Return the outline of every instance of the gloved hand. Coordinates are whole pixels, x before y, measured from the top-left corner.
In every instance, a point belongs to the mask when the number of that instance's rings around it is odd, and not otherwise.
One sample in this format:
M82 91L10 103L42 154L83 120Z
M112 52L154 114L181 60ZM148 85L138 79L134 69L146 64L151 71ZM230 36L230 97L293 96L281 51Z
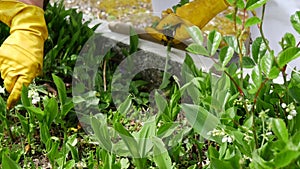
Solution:
M33 5L29 5L15 0L0 0L0 21L6 24L10 27L10 35L3 43L0 48L0 68L1 76L4 80L4 85L10 95L7 101L7 110L13 107L19 99L21 91L23 85L28 86L37 75L41 72L43 63L43 54L44 42L48 36L47 28L44 17L44 12L42 8Z
M150 27L146 28L146 32L153 36L156 40L165 41L169 39L164 35L164 30L171 27L175 28L174 43L177 43L190 37L185 27L194 25L198 26L201 30L209 21L219 13L226 9L229 5L226 0L195 0L182 6L177 8L175 14L169 9L162 13L162 19L154 29Z

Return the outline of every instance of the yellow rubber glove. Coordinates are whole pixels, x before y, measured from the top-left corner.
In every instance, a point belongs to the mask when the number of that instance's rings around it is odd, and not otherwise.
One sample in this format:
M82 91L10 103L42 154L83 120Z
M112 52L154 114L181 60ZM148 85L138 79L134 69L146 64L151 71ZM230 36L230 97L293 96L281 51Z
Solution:
M155 28L146 28L146 32L152 35L155 39L165 41L166 37L162 34L166 27L171 27L176 26L174 38L175 39L174 43L177 43L190 37L185 27L194 25L198 26L201 30L207 23L219 13L227 9L229 5L226 0L195 0L182 6L177 8L175 13L170 12L170 8L162 13L162 19Z
M43 63L43 54L44 42L48 36L47 28L44 17L44 12L42 8L32 5L28 5L22 2L11 0L0 0L0 21L6 24L10 27L10 35L0 47L0 66L1 76L4 80L4 85L10 95L7 101L7 109L12 108L20 98L21 90L23 85L28 86L37 75L41 72Z

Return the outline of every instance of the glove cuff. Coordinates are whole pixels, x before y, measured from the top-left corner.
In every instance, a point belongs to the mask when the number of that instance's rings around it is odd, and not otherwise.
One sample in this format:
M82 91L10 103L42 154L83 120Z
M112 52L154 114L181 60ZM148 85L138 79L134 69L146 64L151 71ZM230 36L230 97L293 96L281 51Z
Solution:
M6 24L11 28L10 31L11 35L14 31L21 30L26 30L30 31L36 36L37 36L41 37L44 42L48 38L48 33L46 23L44 17L44 12L42 8L32 5L28 5L22 2L21 2L14 0L1 0L0 3L0 21L1 21Z
M22 2L17 1L13 0L0 0L0 20L9 26L10 26L10 36L5 40L1 46L1 50L7 50L11 47L13 48L9 51L13 54L4 54L0 53L4 60L4 61L16 63L23 66L28 65L32 65L35 69L36 72L40 72L42 68L43 63L44 49L44 42L48 36L47 26L44 17L44 12L42 8L32 5L28 5Z

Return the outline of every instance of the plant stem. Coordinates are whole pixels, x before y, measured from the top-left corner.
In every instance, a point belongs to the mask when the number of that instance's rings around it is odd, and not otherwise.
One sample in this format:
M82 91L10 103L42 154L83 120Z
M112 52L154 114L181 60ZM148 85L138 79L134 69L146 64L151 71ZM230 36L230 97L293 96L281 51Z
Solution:
M244 93L242 89L238 84L233 78L227 71L224 71L224 72L230 79L234 84L238 90L240 95L243 97L244 97Z
M269 43L268 43L264 34L263 28L263 24L265 13L266 4L264 4L262 8L262 11L261 22L259 26L259 30L263 40L266 46L268 51L271 52L272 51L269 45Z
M104 93L107 89L106 78L106 65L107 61L105 58L103 65L103 81L104 89Z
M237 17L236 17L238 12L237 1L238 0L235 0L234 5L234 15L233 16L234 24L235 28L234 26L235 29L235 33L237 30Z
M257 136L256 130L255 119L255 106L257 102L257 97L258 99L259 94L264 86L265 86L266 82L270 79L266 78L260 86L258 90L255 95L253 102L252 113L253 118L252 125L252 131L253 133L256 146L256 148L260 148L259 147Z

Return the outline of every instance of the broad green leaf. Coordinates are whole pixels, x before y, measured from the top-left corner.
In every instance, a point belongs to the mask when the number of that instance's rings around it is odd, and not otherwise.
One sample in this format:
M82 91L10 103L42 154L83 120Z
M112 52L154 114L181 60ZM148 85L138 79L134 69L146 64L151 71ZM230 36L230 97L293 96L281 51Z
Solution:
M1 168L6 169L21 169L21 167L7 155L4 153L3 152L2 159L2 163Z
M219 78L214 86L212 86L212 89L211 106L215 111L216 112L220 114L224 112L225 112L225 106L230 96L230 92L229 92L231 84L230 78L227 75L223 74L222 77Z
M198 73L199 70L198 69L196 66L194 61L192 57L187 53L184 60L184 63L181 70L183 78L184 78L185 82L187 82L194 78L194 73ZM186 78L186 76L189 76L189 78Z
M40 136L41 140L45 145L50 138L52 136L50 135L50 131L46 123L40 123L39 127L40 125Z
M294 132L295 130L296 132L295 131L293 137L292 138L292 142L297 148L300 147L300 129L299 131L300 127L299 126L295 126ZM297 115L295 120L296 122L295 124L298 124L297 121L298 123L300 119L300 116L297 117ZM299 108L296 110L299 111Z
M225 36L224 39L228 46L232 47L236 53L239 53L239 49L238 42L236 38L237 37L231 36Z
M246 29L248 27L250 27L257 24L261 22L261 21L258 17L254 16L255 17L248 18L246 21L245 25Z
M222 63L222 67L225 68L228 63L229 63L232 58L234 54L234 49L232 47L228 46L227 47L223 47L220 51L219 55L221 63Z
M244 124L242 125L244 126L250 130L253 126L253 118L254 118L252 114L250 117L246 119Z
M251 154L255 148L254 140L253 139L249 141L245 141L245 136L243 132L237 130L235 131L230 131L230 133L234 136L236 144L236 145L239 149L239 151L247 156L251 157Z
M177 129L179 125L173 122L168 122L164 123L159 127L156 135L161 138L165 138L169 136Z
M189 45L186 49L188 51L192 53L200 55L209 56L209 54L207 50L207 49L202 46L195 43L193 43Z
M276 155L274 159L274 164L276 164L276 167L281 168L289 166L289 164L290 164L300 156L300 152L298 151L296 151L285 149L282 151L281 151L277 154Z
M121 104L118 109L118 110L120 113L121 114L126 115L129 111L131 107L132 103L132 98L131 97L127 97L125 101L122 103Z
M71 169L75 168L76 163L74 159L67 161L65 165L64 164L64 169Z
M67 100L64 105L63 104L61 110L62 108L61 113L62 118L66 117L66 116L74 106L73 101L72 103L72 99L68 98L65 100Z
M58 150L60 143L58 140L49 139L47 142L46 146L47 152L47 157L51 160L49 161L53 161L54 162L57 158L59 156L58 152L59 152Z
M222 40L222 36L221 33L218 32L214 30L215 31L211 31L208 36L207 47L208 51L210 56L213 56L216 52L219 47Z
M153 155L154 153L153 159L155 163L158 167L158 168L163 169L171 169L172 167L172 162L170 157L168 153L168 151L165 147L163 142L160 138L156 137L152 137L151 139L154 145L153 151Z
M278 64L280 68L282 68L290 62L295 59L299 57L300 55L300 48L295 47L292 47L288 48L279 53L277 61L278 61Z
M151 141L150 138L154 137L156 134L156 122L155 117L153 117L149 119L145 122L143 126L139 132L137 134L136 141L137 139L138 146L140 150L140 153L142 157L145 157L150 150L151 150L152 146L153 146Z
M290 17L290 20L294 29L300 34L300 11L297 11L295 14Z
M78 162L79 160L79 158L78 149L74 146L68 143L66 144L68 148L69 149L70 149L72 157L75 162Z
M208 152L207 150L208 154L208 158L210 159L215 158L219 158L219 153L214 146L210 145L208 145L209 147L208 148Z
M23 133L27 136L28 135L30 130L28 122L28 119L27 119L22 115L18 113L17 116L19 119L23 129L25 133Z
M298 102L300 102L300 88L295 86L293 86L289 88L288 93L290 96Z
M121 123L116 122L114 125L114 128L119 134L126 145L131 154L134 158L141 158L141 155L139 153L138 145L134 137L130 134L128 130L125 129Z
M246 56L242 58L243 66L245 68L253 68L255 65L255 63L252 58L248 57L247 58Z
M283 142L287 143L289 138L288 137L288 132L285 122L281 119L279 119L273 118L271 122L272 126L272 130L274 133L278 138L280 140L285 141Z
M110 154L109 155L108 151L101 149L103 150L99 150L97 151L96 149L98 158L99 160L100 158L103 163L102 166L104 167L102 168L109 169L113 168L111 166L111 159L112 161Z
M190 26L192 27L188 27L187 30L187 31L195 43L201 46L203 45L203 38L202 31L198 28L200 27L194 26Z
M220 159L214 158L210 158L211 164L209 165L213 167L212 168L218 169L221 168L225 168L223 169L227 168L230 169L228 168L233 168L233 167L230 162L223 159L222 160Z
M45 112L40 109L41 108L33 107L25 107L27 111L28 111L34 114L39 121L42 122L43 122L45 116Z
M75 145L78 143L77 134L76 133L71 135L70 135L67 140L67 143L73 146L77 146Z
M22 89L21 98L21 99L23 106L28 107L31 105L28 95L28 88L27 87L23 85Z
M253 152L252 155L252 162L250 164L250 168L256 169L260 168L258 169L273 169L276 167L271 163L266 161L258 154L257 150Z
M240 9L244 9L245 7L245 5L244 0L227 0L228 3L233 6L234 5L235 5Z
M51 98L45 106L44 112L45 110L46 119L48 126L49 128L51 124L55 119L58 114L58 104L55 98Z
M257 65L253 68L251 76L252 80L258 90L259 85L260 86L262 82L262 76L261 71L258 65Z
M107 123L104 121L101 120L107 120L105 119L96 119L95 117L91 117L91 126L93 130L96 137L100 143L107 151L111 151L112 149L112 143L108 129Z
M195 76L199 76L201 73L201 72L196 66L193 60L190 55L187 54L185 58L184 63L181 70L182 72L182 76L184 79L184 81L183 81L185 85L184 86L186 87L181 87L180 89L180 93L182 93L187 92L187 93L191 98L194 102L196 105L198 101L200 93L199 89L197 87L196 83L191 82L191 81L195 81ZM186 89L184 88L187 88L187 91L185 91Z
M240 25L242 25L242 21L240 17L235 15L236 14L232 13L227 15L226 14L226 19L227 17L230 21L234 22L234 19L236 19L236 23Z
M246 9L249 10L253 10L262 6L267 3L268 0L248 0L246 5Z
M269 78L269 75L271 71L273 63L274 55L270 53L266 53L261 59L260 64L261 69L264 74Z
M182 109L185 113L187 120L196 132L200 134L205 138L209 138L208 132L211 131L216 128L220 121L219 120L216 116L213 115L205 109L203 107L195 105L187 104L182 104L181 107Z
M236 2L236 6L241 9L244 9L245 8L245 4L244 0L235 0Z
M270 72L268 76L269 79L275 79L279 76L280 72L279 68L275 66L273 66L270 71Z
M283 49L286 49L290 47L296 47L296 39L294 35L290 33L286 33L282 39L282 41L280 43Z
M162 96L156 91L155 94L155 100L157 107L159 111L159 114L161 114L165 113L168 107L168 103L164 97Z
M52 74L52 77L58 91L58 94L61 105L64 105L66 103L67 95L66 88L64 83L63 80L54 74Z
M256 64L257 63L258 63L262 56L264 56L267 50L266 44L264 42L262 38L263 37L259 37L255 39L252 45L252 56Z

